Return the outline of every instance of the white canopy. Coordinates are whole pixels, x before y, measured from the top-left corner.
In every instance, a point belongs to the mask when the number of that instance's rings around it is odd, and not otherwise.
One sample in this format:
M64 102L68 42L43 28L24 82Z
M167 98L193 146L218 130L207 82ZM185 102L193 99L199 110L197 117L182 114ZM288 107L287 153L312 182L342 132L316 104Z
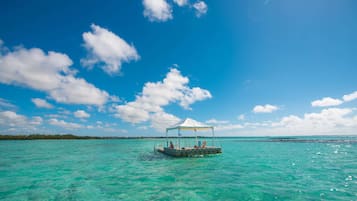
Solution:
M213 129L213 126L207 125L203 123L199 122L189 118L186 118L180 122L166 129L166 131L177 129L184 130L202 130Z

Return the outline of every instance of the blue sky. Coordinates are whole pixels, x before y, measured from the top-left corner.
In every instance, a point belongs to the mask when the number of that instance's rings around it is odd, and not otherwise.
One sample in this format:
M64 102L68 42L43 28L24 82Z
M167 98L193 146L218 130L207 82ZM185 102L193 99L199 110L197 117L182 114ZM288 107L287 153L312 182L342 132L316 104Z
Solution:
M357 134L357 37L357 2L350 0L262 0L229 2L208 0L204 1L174 0L146 0L142 1L72 1L2 1L0 8L0 132L6 134L31 133L71 133L79 135L116 136L140 136L161 135L165 127L187 117L216 126L218 135L303 135L326 134Z

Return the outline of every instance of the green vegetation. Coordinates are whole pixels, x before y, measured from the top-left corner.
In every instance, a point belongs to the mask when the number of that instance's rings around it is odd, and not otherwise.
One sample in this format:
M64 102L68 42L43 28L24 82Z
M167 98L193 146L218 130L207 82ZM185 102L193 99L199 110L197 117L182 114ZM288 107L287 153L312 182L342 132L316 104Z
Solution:
M71 134L57 135L59 134L53 135L34 134L30 134L32 135L0 135L0 140L29 140L48 139L101 139L101 137L83 136L76 136Z

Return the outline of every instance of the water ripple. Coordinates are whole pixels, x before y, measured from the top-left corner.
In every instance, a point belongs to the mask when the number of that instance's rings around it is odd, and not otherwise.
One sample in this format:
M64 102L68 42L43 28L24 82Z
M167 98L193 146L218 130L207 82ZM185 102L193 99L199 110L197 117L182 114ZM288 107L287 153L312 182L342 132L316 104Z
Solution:
M0 200L135 200L357 200L357 145L353 143L346 143L346 139L308 139L307 143L298 143L287 141L273 141L269 139L233 139L222 139L223 154L211 157L174 159L152 151L158 140L98 140L40 141L0 142Z

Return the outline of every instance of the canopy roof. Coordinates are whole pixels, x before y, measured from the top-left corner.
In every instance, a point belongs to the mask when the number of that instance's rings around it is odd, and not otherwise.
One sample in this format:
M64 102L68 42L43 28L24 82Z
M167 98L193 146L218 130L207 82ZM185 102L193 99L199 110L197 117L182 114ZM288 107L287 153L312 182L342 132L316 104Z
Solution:
M189 118L186 118L180 122L166 129L166 131L177 129L184 130L202 130L213 129L213 126L207 125L203 123L199 122Z

